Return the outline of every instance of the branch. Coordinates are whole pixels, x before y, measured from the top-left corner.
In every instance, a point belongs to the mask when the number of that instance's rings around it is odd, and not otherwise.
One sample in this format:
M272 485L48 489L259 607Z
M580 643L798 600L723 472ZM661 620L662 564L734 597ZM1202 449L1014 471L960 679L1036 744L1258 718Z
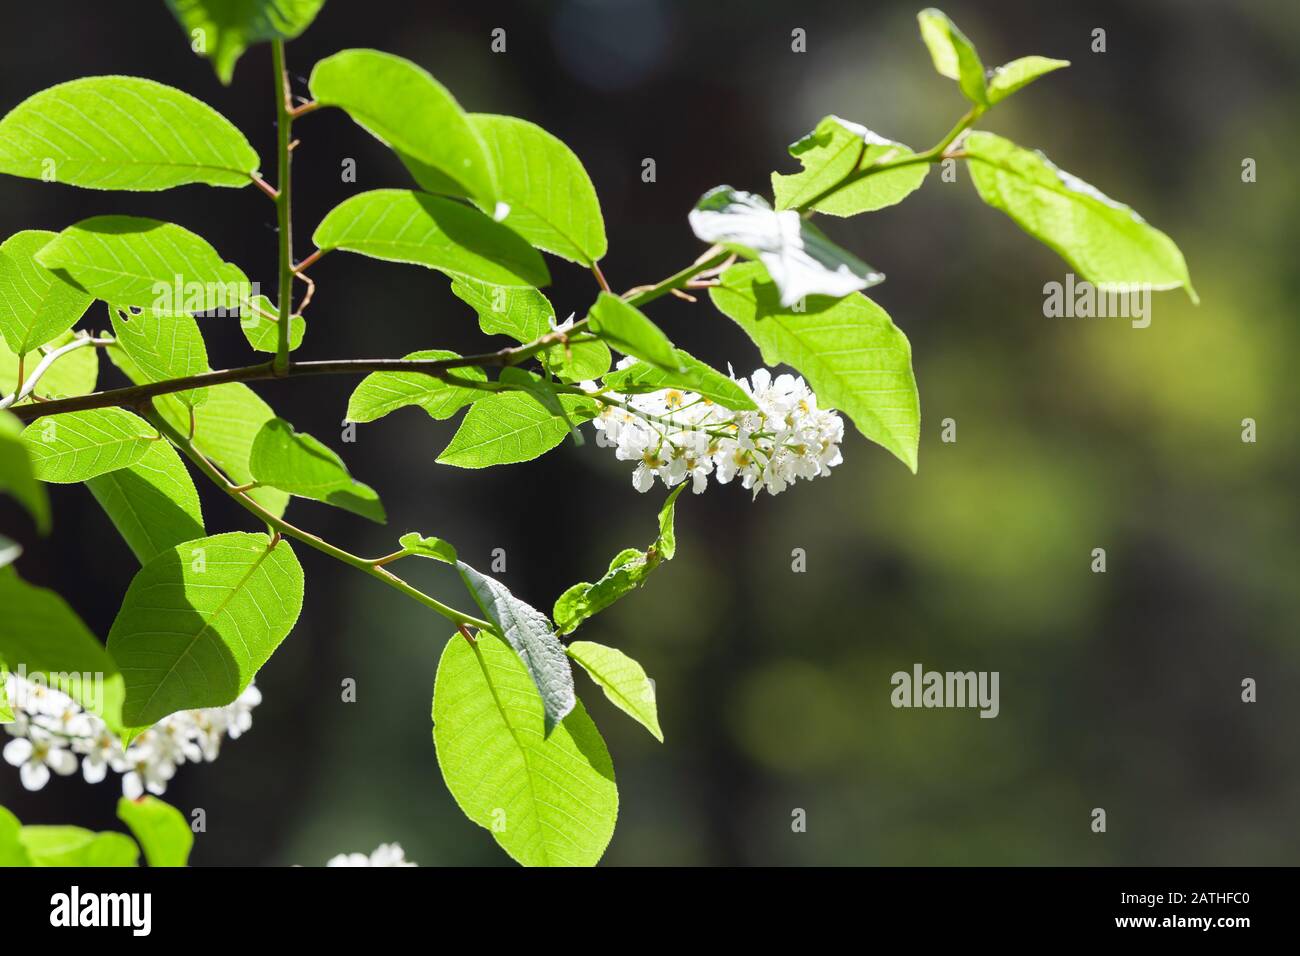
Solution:
M277 37L272 44L276 87L278 192L276 197L279 253L278 304L279 315L284 319L277 327L277 347L272 367L277 375L285 375L289 366L289 338L292 310L294 268L292 255L291 200L291 131L293 115L288 78L285 66L285 45L283 39Z
M55 349L46 355L14 394L0 398L0 409L8 408L32 395L38 382L59 357L82 347L108 345L113 343L113 339L98 339L88 336L80 336L72 341Z
M575 332L584 332L585 318L563 332L552 331L529 344L481 354L449 359L352 359L292 362L283 374L277 374L272 362L215 371L29 405L15 407L11 410L21 421L28 422L47 416L99 408L120 406L133 407L167 394L229 383L325 375L354 375L380 371L425 373L456 384L470 384L465 380L447 374L454 369L472 367L504 367L517 365L553 345L573 338ZM585 341L589 338L580 336L577 341Z
M142 411L146 418L184 454L193 462L200 471L240 505L280 535L297 540L339 561L355 568L379 580L438 613L460 627L469 626L495 632L493 625L476 617L457 610L420 591L405 581L371 561L348 552L270 513L247 495L248 487L233 485L197 448L190 439L176 429L150 405Z

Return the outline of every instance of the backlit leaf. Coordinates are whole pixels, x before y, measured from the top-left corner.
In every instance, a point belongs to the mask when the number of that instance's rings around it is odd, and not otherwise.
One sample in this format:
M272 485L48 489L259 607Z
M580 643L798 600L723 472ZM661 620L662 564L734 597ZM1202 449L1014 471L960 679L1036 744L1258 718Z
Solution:
M108 637L108 649L123 674L127 694L122 714L129 727L146 727L177 711L224 706L235 700L293 627L302 608L303 572L287 540L281 540L273 546L265 534L230 533L192 540L163 552L143 566L132 581Z
M514 117L472 113L470 121L484 143L493 166L496 186L495 201L509 208L502 222L536 246L570 261L589 266L606 254L607 244L603 220L595 189L579 159L563 142L535 124ZM501 207L480 203L490 215Z
M619 806L613 765L603 740L580 701L562 722L548 731L542 703L518 655L493 636L484 634L472 648L460 635L449 640L439 663L432 708L438 761L450 792L468 818L488 830L509 856L525 866L592 866L600 859L612 835Z
M253 442L249 464L254 480L298 496L320 501L339 507L380 523L386 521L384 510L375 491L367 485L352 478L346 466L337 454L311 435L295 431L284 419L274 418L263 425Z
M474 197L489 205L495 201L491 163L482 140L450 92L421 67L401 57L369 49L344 50L317 63L310 78L311 94L320 105L342 107L354 120L400 156L424 190Z
M964 95L974 103L987 106L989 101L983 65L974 47L968 39L943 12L933 8L928 8L917 14L922 37L931 55L936 71L946 77L957 80Z
M182 91L147 79L123 76L81 78L54 86L30 96L0 120L0 173L106 190L156 191L190 183L235 187L247 186L259 165L259 158L242 133L217 111Z
M275 353L278 347L278 310L268 297L260 294L252 297L248 306L241 308L240 326L250 346L258 352ZM301 315L293 315L290 320L289 339L289 351L294 351L300 346L305 334L305 318Z
M0 244L0 329L9 348L15 354L28 353L54 339L71 328L90 306L92 298L79 288L64 281L35 261L34 255L58 234L47 231L30 230L17 233Z
M907 159L915 154L907 146L883 138L863 126L829 115L819 123L816 129L790 147L791 155L799 159L804 168L801 173L791 175L771 174L776 209L803 208L809 203L815 211L838 216L851 216L896 204L921 185L929 169L929 164L917 163L871 174L821 197L847 177L877 164Z
M550 277L541 256L518 235L472 207L452 200L409 190L385 189L361 193L336 206L319 225L312 239L321 250L342 249L384 260L417 264L436 269L454 277L465 276L504 286L536 286L548 284Z
M323 5L325 0L167 0L167 4L181 25L192 47L201 36L204 48L199 52L211 60L214 69L223 84L229 85L237 61L250 45L279 38L287 40L297 37L309 26Z
M45 490L36 477L31 455L22 437L23 427L19 420L6 411L0 410L0 491L13 496L31 515L42 533L46 533L50 526L50 510Z
M658 721L655 688L640 664L617 649L586 641L576 641L568 645L567 652L571 659L577 662L602 689L609 700L640 723L661 743L665 740Z
M532 398L519 392L500 392L485 396L472 405L452 439L437 460L441 463L466 468L478 468L531 460L559 445L570 431L565 420L548 412ZM560 396L561 403L574 422L594 415L594 403L579 396Z
M635 357L670 371L682 371L681 361L667 336L647 317L638 309L617 296L602 291L591 309L589 317L591 328L615 348L627 355Z
M838 409L848 415L862 434L891 451L911 469L916 471L920 421L919 400L911 363L911 344L882 309L866 297L856 293L839 299L812 295L805 300L805 310L797 312L781 305L779 292L759 267L745 263L727 270L720 285L709 290L713 303L738 324L760 348L765 364L772 366L785 362L806 376L822 407Z
M972 180L984 202L1008 214L1021 228L1060 254L1084 278L1101 287L1171 289L1181 287L1197 302L1183 255L1170 237L1146 223L1133 209L1108 197L1087 183L1053 165L1042 153L1025 149L1001 137L985 132L972 132L965 143Z
M460 386L424 372L375 372L366 376L353 392L348 404L347 419L354 422L370 422L403 407L418 406L436 420L449 418L466 405L478 400L485 392L470 387ZM428 350L405 355L406 359L439 361L459 358L458 353L442 350ZM457 378L484 382L488 379L481 367L467 366L450 372Z
M140 563L146 563L160 553L180 543L204 536L203 516L198 494L190 475L175 449L168 442L155 441L135 464L86 480L86 486L99 503Z
M147 862L150 867L186 867L195 837L189 823L178 809L151 795L145 795L136 801L124 796L118 800L117 815L128 826L143 850Z
M125 216L96 216L66 228L37 253L36 261L98 298L119 307L136 307L161 316L222 310L234 314L251 293L249 280L236 265L224 261L207 241L179 225L146 218Z
M121 408L99 408L48 417L34 421L23 430L23 441L31 457L33 472L39 480L54 483L75 483L135 464L144 456L153 442L158 440L157 432L142 418Z
M121 730L124 686L118 667L100 642L61 597L52 591L29 584L21 579L11 565L0 570L0 607L4 608L5 626L0 629L0 658L11 671L24 670L27 675L43 675L49 684L68 694L88 711L98 714L114 731Z

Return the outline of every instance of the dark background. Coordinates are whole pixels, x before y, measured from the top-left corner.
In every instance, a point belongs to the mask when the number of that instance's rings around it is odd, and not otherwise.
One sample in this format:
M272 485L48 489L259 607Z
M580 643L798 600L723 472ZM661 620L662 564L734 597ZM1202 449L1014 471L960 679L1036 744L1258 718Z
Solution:
M583 676L578 687L609 743L621 781L621 815L609 864L938 863L1284 864L1298 861L1297 532L1296 323L1298 10L1293 3L946 3L990 66L1033 52L1075 62L1015 96L979 124L1031 146L1140 211L1182 246L1203 304L1158 293L1150 329L1115 319L1044 319L1042 283L1063 280L1067 266L977 199L962 168L955 184L933 176L903 205L825 228L890 278L871 293L912 340L924 418L919 476L854 433L835 476L756 502L731 485L679 502L679 558L582 634L632 653L657 680L664 747L607 703ZM611 248L603 268L618 290L667 276L700 253L684 217L698 195L719 182L767 193L769 172L796 168L784 148L830 112L924 149L965 110L956 84L935 75L914 24L919 3L589 2L444 4L333 0L288 55L300 94L313 62L345 46L374 46L421 62L472 110L517 114L551 129L581 156L601 197ZM441 782L430 738L429 697L446 623L394 592L303 547L308 599L299 625L257 679L266 697L247 737L228 743L216 764L182 768L165 799L208 812L195 863L312 863L395 839L422 865L505 862L488 834L462 818ZM638 495L609 450L564 446L539 461L470 474L433 463L454 428L408 408L339 441L350 381L313 379L258 387L280 413L342 452L356 475L382 492L391 520L386 529L311 502L294 502L288 517L359 553L385 553L407 529L445 536L479 567L504 547L511 589L544 610L573 581L593 578L621 547L648 543L662 494ZM245 131L275 179L270 49L253 47L224 89L160 3L47 2L4 6L0 109L48 85L87 74L132 73L171 83L211 103ZM321 262L301 358L398 356L419 348L483 346L471 313L435 272L340 254ZM116 194L0 179L0 229L54 228L100 212L129 212L173 220L197 232L269 289L275 283L274 209L255 189ZM23 542L22 575L59 590L97 633L106 634L136 562L86 491L52 487L57 529L42 541L10 501L0 501L0 531ZM304 257L319 218L353 191L408 183L398 162L340 112L322 111L296 124L296 255ZM1001 716L890 708L890 674L912 666L1001 672ZM12 768L0 767L0 801L25 821L114 828L115 784L57 778L40 794L23 793ZM663 299L651 311L678 343L713 364L751 372L758 350L710 306ZM553 259L551 298L562 316L588 306L596 288L584 271ZM256 528L248 515L201 486L209 532ZM251 361L241 333L207 324L213 367ZM468 602L446 570L427 561L402 572L457 605ZM1092 548L1107 548L1108 573L1089 572ZM1242 678L1259 681L1259 703L1240 702ZM1107 809L1108 833L1089 831L1091 808ZM340 681L358 680L359 702L340 703ZM1259 442L1241 443L1242 418L1258 420ZM507 29L507 53L489 52L492 28ZM939 442L941 419L957 421L957 444ZM792 28L807 30L808 53L790 52ZM1241 183L1242 158L1258 161L1258 183ZM808 573L791 573L793 547L807 549ZM340 163L357 159L358 183L340 183ZM792 809L808 811L808 833L791 833ZM1093 28L1107 30L1107 53L1090 52ZM658 182L641 182L642 158L656 159ZM101 385L121 384L105 362ZM107 326L94 309L82 326Z

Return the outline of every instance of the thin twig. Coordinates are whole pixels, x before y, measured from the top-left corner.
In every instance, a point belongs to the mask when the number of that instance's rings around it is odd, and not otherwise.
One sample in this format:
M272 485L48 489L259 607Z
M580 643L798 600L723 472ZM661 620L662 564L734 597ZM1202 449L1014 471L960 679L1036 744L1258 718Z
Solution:
M30 376L24 382L22 367L23 357L19 356L19 380L17 390L11 395L0 399L0 409L8 408L32 395L38 382L59 357L82 347L109 345L113 343L114 339L98 339L88 336L82 336L49 352L33 370Z

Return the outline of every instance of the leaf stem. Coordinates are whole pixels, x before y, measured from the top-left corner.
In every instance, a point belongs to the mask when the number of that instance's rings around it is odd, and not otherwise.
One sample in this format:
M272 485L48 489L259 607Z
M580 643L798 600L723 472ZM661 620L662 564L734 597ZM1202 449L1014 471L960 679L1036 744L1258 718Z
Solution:
M729 258L731 253L724 250L697 262L654 285L636 290L630 295L625 292L624 297L628 304L639 307L683 287L697 275L721 264Z
M205 476L276 533L299 541L341 562L349 565L377 579L438 613L460 627L467 625L493 631L490 623L446 605L412 586L402 579L367 560L333 545L316 535L301 529L272 514L247 495L248 485L235 485L211 463L188 438L170 424L148 403L140 409L146 418L196 465Z
M283 39L277 37L272 44L276 91L278 192L276 197L279 249L278 310L281 317L292 315L293 277L291 214L291 140L293 113L290 98L289 82L285 64L285 45ZM287 319L277 325L277 347L272 367L277 377L287 374L289 367L289 341L290 323Z

